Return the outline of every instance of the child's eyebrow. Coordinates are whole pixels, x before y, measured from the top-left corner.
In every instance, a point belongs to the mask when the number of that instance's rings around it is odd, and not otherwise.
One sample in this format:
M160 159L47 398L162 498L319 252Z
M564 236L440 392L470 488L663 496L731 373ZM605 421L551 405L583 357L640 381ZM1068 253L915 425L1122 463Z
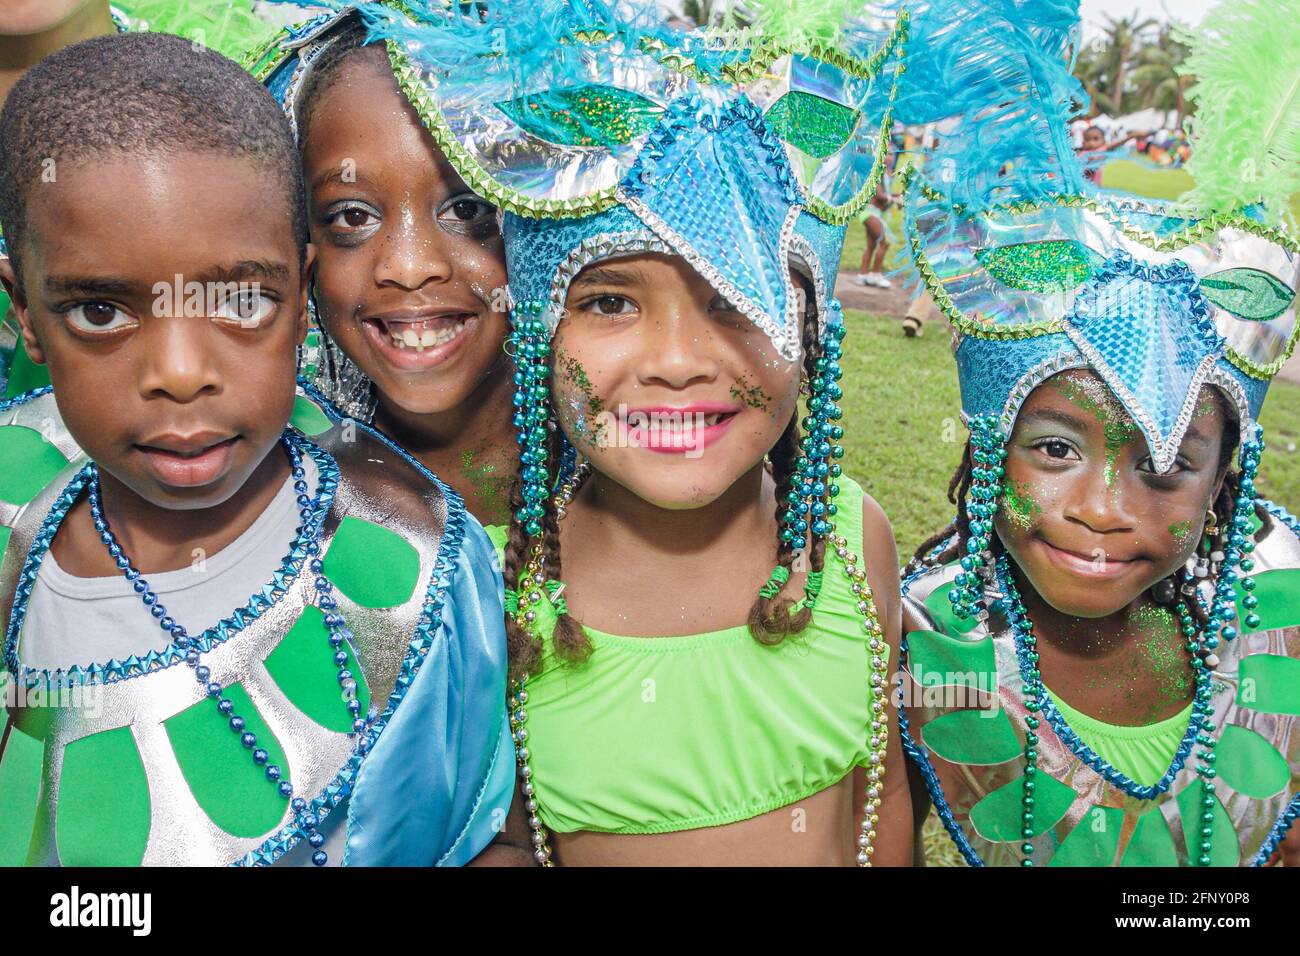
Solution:
M634 268L621 269L604 267L593 267L586 270L574 281L573 285L596 284L624 287L646 283L644 275L638 270Z
M1087 430L1087 421L1083 418L1062 410L1052 409L1038 409L1025 413L1021 419L1030 423L1039 421L1056 424L1082 431Z
M137 291L138 285L128 280L115 278L49 275L44 279L44 290L48 296L74 295L85 296L127 296Z
M262 260L241 260L234 263L215 265L199 273L187 277L187 281L191 280L202 283L213 282L244 282L261 279L284 282L289 280L291 272L287 264Z
M309 183L309 193L313 193L327 184L335 182L345 185L355 185L359 182L366 182L366 177L359 171L352 171L349 178L344 178L344 166L333 166L325 170Z

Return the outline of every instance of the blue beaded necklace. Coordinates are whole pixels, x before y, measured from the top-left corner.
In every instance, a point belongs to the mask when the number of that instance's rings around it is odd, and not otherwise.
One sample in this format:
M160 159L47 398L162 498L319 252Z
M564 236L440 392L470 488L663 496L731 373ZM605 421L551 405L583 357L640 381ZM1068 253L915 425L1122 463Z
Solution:
M1204 630L1197 625L1185 601L1178 602L1177 611L1195 679L1195 695L1188 730L1169 769L1156 786L1143 788L1084 746L1082 758L1107 781L1140 799L1151 799L1168 790L1195 742L1201 744L1196 771L1204 780L1197 863L1201 866L1211 866L1215 798L1215 729L1210 716L1211 677L1203 659L1208 644ZM1004 552L996 560L996 573L1001 592L1006 598L1002 605L1014 636L1026 709L1022 811L1022 866L1033 867L1035 802L1038 736L1042 715L1046 716L1054 732L1078 754L1075 742L1081 743L1051 702L1038 667L1037 641L1032 625L1010 572L1010 560Z
M158 624L168 634L174 646L185 652L185 660L215 706L266 779L289 804L313 851L312 864L322 867L329 859L323 848L324 836L318 829L319 820L303 797L295 794L293 785L278 765L268 763L268 751L258 746L257 735L247 729L244 717L234 713L234 703L223 695L223 687L211 678L210 668L203 664L198 640L171 616L117 541L102 510L98 467L92 462L85 467L90 511L94 526L108 552ZM366 752L374 714L361 715L355 677L346 667L348 656L342 645L353 637L338 611L331 582L322 574L319 541L324 518L330 508L326 493L337 481L337 466L329 455L306 439L286 429L280 440L288 455L299 514L298 540L307 542L304 550L318 596L317 605L323 612L339 680L353 724L356 753ZM316 460L322 477L315 497L309 497L302 460L303 448ZM303 559L288 562L299 571Z

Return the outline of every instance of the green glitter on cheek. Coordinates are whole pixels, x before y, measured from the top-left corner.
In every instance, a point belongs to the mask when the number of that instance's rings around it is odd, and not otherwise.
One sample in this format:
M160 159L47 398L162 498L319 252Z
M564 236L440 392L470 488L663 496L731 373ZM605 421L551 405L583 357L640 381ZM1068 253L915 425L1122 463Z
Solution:
M1011 523L1023 530L1029 530L1037 517L1043 513L1042 509L1032 498L1029 493L1029 484L1008 479L1002 500L1002 512Z
M1191 520L1185 520L1168 526L1168 530L1178 544L1181 545L1190 533L1191 529Z
M759 387L751 386L743 372L737 379L737 384L730 387L730 393L733 398L756 410L768 411L772 398Z
M565 379L575 387L586 401L587 409L594 424L594 433L588 427L586 417L576 399L570 398L569 405L575 416L578 432L591 444L599 444L603 436L604 422L604 403L596 393L585 369L578 360L561 350L557 350L556 357Z

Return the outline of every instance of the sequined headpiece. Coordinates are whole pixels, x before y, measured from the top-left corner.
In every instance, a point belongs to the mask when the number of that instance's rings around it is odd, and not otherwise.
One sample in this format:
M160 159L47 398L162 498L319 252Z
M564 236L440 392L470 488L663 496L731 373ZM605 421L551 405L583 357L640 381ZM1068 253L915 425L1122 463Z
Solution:
M1241 422L1241 488L1227 566L1239 563L1254 497L1253 478L1262 445L1256 420L1269 382L1295 347L1300 243L1283 225L1281 211L1257 200L1270 195L1263 182L1241 181L1227 203L1161 202L1107 192L1088 183L1064 135L1068 115L1087 101L1069 70L1078 5L1043 2L1039 21L1026 3L982 1L992 11L1038 25L999 38L996 60L980 42L969 43L947 81L976 89L976 95L953 94L962 107L957 127L906 190L908 244L925 287L952 323L964 415L972 431L975 472L968 509L978 529L968 545L972 572L954 603L978 611L990 566L987 553L1000 487L997 478L1005 444L1024 399L1046 378L1071 368L1088 368L1104 381L1145 435L1157 473L1171 469L1203 384L1217 385L1236 406ZM1214 51L1234 42L1223 22L1207 22L1188 68L1203 70L1192 96L1204 100L1215 88ZM1224 575L1214 600L1212 629L1231 631L1232 575ZM1221 145L1199 128L1192 144L1207 170ZM1277 42L1296 46L1292 32L1275 23ZM1255 146L1267 157L1268 137L1255 135ZM1300 104L1288 108L1292 126L1300 119ZM1279 79L1257 75L1255 85Z
M681 256L793 361L802 356L803 309L789 270L791 263L808 275L814 290L825 359L810 384L811 396L789 509L784 517L781 538L797 552L808 537L829 534L834 478L840 473L839 346L844 330L834 286L846 222L875 194L907 27L905 14L888 24L817 25L812 35L776 37L758 32L722 35L649 29L645 20L606 10L563 37L543 70L531 74L509 117L491 117L500 137L524 136L538 149L536 173L511 193L497 193L508 210L504 230L514 311L513 345L519 369L516 416L523 456L524 504L516 518L528 535L540 540L553 475L543 442L550 419L547 346L562 317L569 284L583 268L596 261L649 251ZM573 115L586 140L578 142L568 135Z

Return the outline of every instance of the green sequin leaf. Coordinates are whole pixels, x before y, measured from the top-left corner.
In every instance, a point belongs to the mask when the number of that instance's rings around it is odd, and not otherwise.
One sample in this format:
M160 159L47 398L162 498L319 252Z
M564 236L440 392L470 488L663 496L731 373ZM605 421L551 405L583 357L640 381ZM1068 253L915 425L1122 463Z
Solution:
M257 837L275 827L283 816L286 804L251 760L247 751L209 700L201 700L163 722L178 763L195 800L218 827L237 837ZM244 718L246 731L256 735L259 747L268 751L269 763L291 771L279 742L243 687L238 683L223 689L224 696L234 703L234 714Z
M1243 609L1242 630L1247 633L1284 628L1300 625L1300 568L1277 568L1253 575L1256 587L1252 593L1258 602L1255 613L1259 618L1258 626L1252 628L1245 624L1244 619L1246 613ZM1237 605L1241 609L1247 593L1238 581L1235 586Z
M937 588L925 599L924 604L940 628L949 633L961 634L974 630L979 623L974 614L964 619L957 617L948 594L955 586L950 582Z
M293 626L265 660L267 671L288 700L308 717L322 726L339 733L352 732L352 718L346 708L342 706L337 676L339 668L334 663L328 644L329 631L324 622L324 614L317 607L307 606ZM354 676L357 682L357 694L361 714L369 709L369 692L363 672L348 643L344 641L341 650L348 658L344 665Z
M495 105L527 133L543 141L566 147L612 147L624 145L649 132L662 113L662 107L633 91L602 85L585 85L580 87L555 89L498 103Z
M323 559L323 573L342 593L355 603L367 608L383 608L399 606L412 598L419 580L420 560L418 552L405 538L372 522L349 516L342 519Z
M0 867L21 866L25 863L35 820L41 784L44 743L11 726L0 763L0 806L5 809L0 815Z
M1279 279L1266 272L1251 268L1234 268L1215 273L1200 280L1201 290L1206 299L1242 319L1254 321L1268 321L1285 312L1295 299L1296 292Z
M1300 661L1286 656L1258 653L1246 657L1241 661L1238 682L1237 703L1241 706L1260 712L1277 714L1300 715Z
M306 435L313 436L321 434L329 430L332 426L326 415L310 400L302 396L297 396L295 400L292 415L290 420L291 424Z
M825 159L835 154L848 143L858 125L860 111L816 95L792 89L779 98L767 112L766 119L778 136L804 153L818 159Z
M997 685L996 662L992 639L986 636L977 640L955 637L932 631L913 631L908 634L908 663L913 679L923 687L948 686L967 686L989 693L995 693ZM950 607L950 603L945 599L941 604Z
M1010 288L1033 293L1049 293L1073 290L1089 278L1099 263L1099 256L1083 244L1073 240L1052 240L1014 244L978 250L975 255L980 264L1001 283Z

